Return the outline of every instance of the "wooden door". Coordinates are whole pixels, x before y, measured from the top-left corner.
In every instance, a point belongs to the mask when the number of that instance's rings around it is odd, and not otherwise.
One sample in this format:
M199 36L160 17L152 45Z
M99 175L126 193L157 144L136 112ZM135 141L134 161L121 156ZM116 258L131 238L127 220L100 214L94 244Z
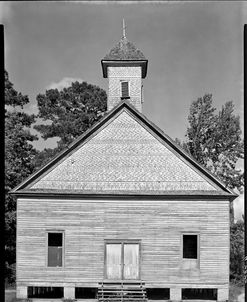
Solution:
M121 262L122 254L122 247L121 243L117 244L107 244L106 247L106 274L108 279L118 279L118 280L122 278L122 260Z
M138 279L139 277L139 244L124 244L123 253L124 253L123 262L124 260L123 267L123 279Z

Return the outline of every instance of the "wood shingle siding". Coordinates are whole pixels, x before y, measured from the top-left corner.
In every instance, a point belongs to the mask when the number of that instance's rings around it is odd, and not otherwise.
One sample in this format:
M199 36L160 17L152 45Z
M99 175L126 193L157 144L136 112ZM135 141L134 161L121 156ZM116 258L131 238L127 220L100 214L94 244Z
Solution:
M131 116L128 112L124 111L113 120L98 133L69 156L62 161L38 181L32 185L30 189L51 189L74 190L75 193L81 190L97 192L111 191L136 192L148 191L156 193L167 191L201 191L217 191L217 186L213 184L198 172L181 157L173 152L167 144L163 143L152 133Z
M229 257L229 200L203 200L169 201L149 200L140 202L137 200L112 202L92 200L19 199L17 213L17 282L21 284L40 285L52 282L59 285L71 283L81 285L94 286L104 278L104 239L130 239L141 240L141 279L145 281L148 287L168 286L172 284L184 284L184 286L197 286L212 287L212 285L224 286L228 285L229 271L228 265ZM189 270L182 269L182 233L199 233L200 242L199 259L199 269ZM64 267L46 267L47 244L46 238L47 231L64 231Z

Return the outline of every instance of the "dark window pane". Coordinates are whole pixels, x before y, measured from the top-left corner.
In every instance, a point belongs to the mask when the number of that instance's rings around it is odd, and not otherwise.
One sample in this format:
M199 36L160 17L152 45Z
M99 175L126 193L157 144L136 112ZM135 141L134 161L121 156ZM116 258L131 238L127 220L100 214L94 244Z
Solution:
M170 289L168 288L147 288L147 298L151 300L169 300L170 298Z
M129 95L128 86L128 82L123 82L121 83L122 87L122 97L128 97Z
M48 246L62 246L62 243L63 239L62 241L63 234L61 233L48 233Z
M78 299L96 299L97 297L97 288L88 288L76 287L75 290L75 298Z
M197 235L183 235L183 258L197 259Z
M62 266L62 247L48 247L48 266L53 267Z
M192 299L199 300L217 300L217 289L203 288L183 288L182 291L182 300L194 300Z
M64 296L64 288L62 287L28 287L28 298L63 298Z

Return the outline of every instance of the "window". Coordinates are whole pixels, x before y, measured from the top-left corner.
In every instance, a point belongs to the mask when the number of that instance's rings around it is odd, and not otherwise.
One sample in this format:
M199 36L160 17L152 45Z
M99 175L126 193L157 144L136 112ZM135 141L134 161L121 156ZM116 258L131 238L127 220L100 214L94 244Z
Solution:
M194 234L192 235L183 235L183 258L186 259L198 259L198 235L194 235Z
M191 300L195 299L196 300L217 300L217 289L209 288L182 288L182 300Z
M49 232L48 235L48 259L47 263L48 267L62 267L63 265L63 232Z
M122 81L121 84L121 97L122 99L126 99L129 98L129 82L127 81Z
M97 290L99 289L95 288L78 287L75 287L75 298L78 299L97 299Z
M28 287L28 298L55 298L53 299L63 298L64 296L64 288L62 287Z
M147 298L150 300L169 300L170 298L170 289L168 288L147 288Z

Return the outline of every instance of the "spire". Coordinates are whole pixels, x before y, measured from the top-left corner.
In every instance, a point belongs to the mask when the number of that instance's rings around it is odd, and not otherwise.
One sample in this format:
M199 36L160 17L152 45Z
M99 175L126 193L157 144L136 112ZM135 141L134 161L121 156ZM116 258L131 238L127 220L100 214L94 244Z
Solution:
M140 50L135 47L133 43L127 40L126 35L126 27L124 18L123 17L122 24L122 36L119 42L111 49L110 53L105 56L103 60L146 60L143 54Z
M126 30L124 18L123 19L123 38L126 38L125 28Z

